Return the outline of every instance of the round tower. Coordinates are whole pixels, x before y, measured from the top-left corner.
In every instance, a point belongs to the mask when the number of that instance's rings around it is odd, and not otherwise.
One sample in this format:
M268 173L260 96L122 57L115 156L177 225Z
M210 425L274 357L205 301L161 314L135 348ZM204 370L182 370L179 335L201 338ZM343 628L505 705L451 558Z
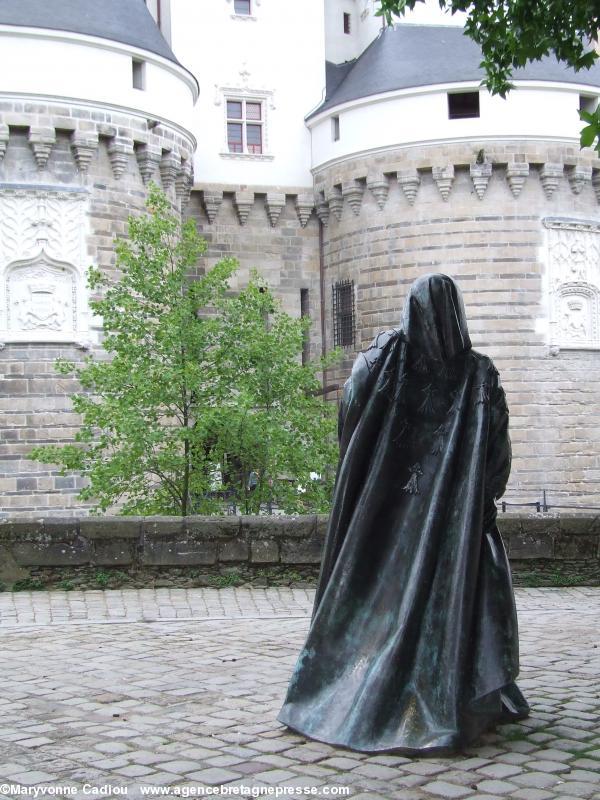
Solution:
M69 380L57 377L52 364L58 356L80 361L84 354L98 348L100 324L89 312L85 273L90 264L110 269L113 264L113 238L125 234L128 214L142 209L149 180L162 184L177 209L186 203L192 179L192 159L196 144L189 122L198 93L196 78L178 63L141 0L68 0L48 4L39 0L5 0L0 7L0 66L3 76L0 97L0 357L4 375L0 391L3 460L0 477L5 512L48 512L77 506L78 478L58 476L49 468L25 457L32 444L69 441L77 430L77 418L70 410L69 394L77 388Z
M384 30L356 60L330 66L326 101L306 120L312 133L317 212L322 222L327 346L341 345L347 357L341 369L328 375L329 385L341 384L357 351L367 346L376 332L399 324L407 287L423 273L444 272L456 278L464 293L474 347L491 355L500 371L511 412L513 467L507 498L533 502L546 490L551 503L575 495L582 504L600 501L600 435L594 410L600 403L600 164L596 151L579 148L579 108L595 107L600 89L600 68L575 73L550 58L517 71L508 100L491 96L481 87L480 52L458 27L402 24Z

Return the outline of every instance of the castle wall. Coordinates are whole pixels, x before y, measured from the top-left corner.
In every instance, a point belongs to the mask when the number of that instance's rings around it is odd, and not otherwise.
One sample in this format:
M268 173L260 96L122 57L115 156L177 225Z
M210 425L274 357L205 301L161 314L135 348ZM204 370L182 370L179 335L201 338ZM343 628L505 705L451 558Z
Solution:
M70 395L79 388L73 380L57 375L53 365L58 356L80 362L88 353L100 353L100 321L89 312L85 273L90 264L111 270L114 263L114 237L126 235L128 214L143 210L148 179L161 183L176 207L187 199L194 140L166 122L149 129L145 115L65 102L55 103L0 97L0 489L4 513L74 513L83 507L75 496L82 479L60 476L54 468L26 458L33 444L72 442L79 422L71 407Z
M310 343L310 356L315 359L321 355L321 304L319 266L319 224L314 211L314 198L304 190L291 187L253 187L249 189L229 185L210 185L200 192L193 191L186 213L195 219L199 232L207 239L208 249L200 265L206 269L225 256L236 257L240 263L240 269L231 284L233 288L242 286L247 282L251 268L256 268L282 303L283 309L292 316L299 317L301 313L301 290L308 290L308 313L311 318Z
M559 144L521 141L494 143L474 141L468 144L389 150L378 155L347 160L316 172L317 212L324 223L326 346L332 347L332 284L342 280L354 280L357 337L355 347L346 348L344 364L329 374L328 381L341 387L357 351L367 346L377 331L398 325L408 286L422 274L441 271L455 278L463 291L474 348L491 355L500 371L510 409L514 464L506 498L533 502L545 488L550 502L598 503L600 499L600 352L599 323L600 260L599 163L595 153Z

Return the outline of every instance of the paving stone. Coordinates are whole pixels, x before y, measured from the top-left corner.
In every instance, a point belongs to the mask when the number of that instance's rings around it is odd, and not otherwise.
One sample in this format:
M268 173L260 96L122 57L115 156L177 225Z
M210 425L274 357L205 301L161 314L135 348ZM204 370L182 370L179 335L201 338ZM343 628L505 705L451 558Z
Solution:
M77 604L50 608L48 593L31 593L24 607L13 593L0 593L0 646L4 664L0 716L0 776L49 773L57 784L93 782L127 785L129 800L141 800L140 786L230 785L323 787L330 785L351 786L351 798L394 800L596 800L600 754L600 735L592 723L599 713L598 678L592 662L600 590L517 590L521 633L522 673L518 682L533 707L532 717L516 725L502 726L455 757L416 759L391 753L366 754L307 740L275 721L289 677L305 635L312 606L311 590L188 590L162 589L154 590L133 591L79 592ZM138 623L153 603L157 611L155 622ZM9 605L15 614L2 614Z
M282 782L296 777L294 773L289 771L278 769L274 769L254 774L254 780L262 781L268 784L279 784Z
M472 793L471 789L465 787L439 780L431 783L425 784L423 788L425 791L436 797L439 797L450 800L454 798L465 798Z
M596 800L600 795L600 784L598 780L595 780L594 783L581 782L575 781L566 783L561 786L561 794L559 794L560 800L563 800L562 793L562 789L571 797L581 798Z
M352 770L359 766L361 762L350 757L340 756L326 759L320 762L321 766L328 767L338 770Z
M526 766L533 771L539 771L549 773L566 773L571 772L571 767L566 763L554 761L540 760L526 762Z
M548 800L556 797L555 792L537 788L522 788L513 792L512 797L516 800Z
M534 788L547 789L555 786L561 783L561 779L557 775L541 772L528 772L513 777L513 782L523 786L529 786Z
M596 782L596 780L600 786L600 772L598 769L594 770L572 769L569 774L565 776L565 780L569 781Z
M13 781L28 786L32 786L57 780L58 775L36 770L16 773L10 776Z
M477 768L477 772L488 777L501 779L522 773L524 771L519 767L513 766L502 763L496 763Z
M188 779L192 779L200 783L211 785L225 784L240 777L238 772L233 772L219 768L209 768L190 773L186 776Z
M477 790L503 796L511 794L515 791L517 787L514 783L498 780L485 780L477 782Z
M424 776L433 775L443 772L447 772L449 770L446 766L427 761L414 761L405 765L404 768L407 772ZM459 766L463 767L462 762Z
M398 771L390 767L378 764L370 763L365 763L353 771L353 773L380 780L387 780L397 777Z

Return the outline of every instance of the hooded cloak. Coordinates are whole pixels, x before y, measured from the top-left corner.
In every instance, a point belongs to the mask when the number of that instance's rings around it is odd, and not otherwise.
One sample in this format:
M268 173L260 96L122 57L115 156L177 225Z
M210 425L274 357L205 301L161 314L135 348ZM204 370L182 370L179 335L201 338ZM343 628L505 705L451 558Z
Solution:
M525 717L529 709L514 680L518 673L517 619L508 561L496 523L495 499L503 494L510 471L511 456L506 399L492 359L472 350L461 293L450 277L438 274L421 277L412 285L405 307L402 327L379 334L365 353L359 354L344 389L339 418L340 459L310 631L292 677L279 720L300 733L317 740L366 752L397 750L412 754L455 751L495 724Z

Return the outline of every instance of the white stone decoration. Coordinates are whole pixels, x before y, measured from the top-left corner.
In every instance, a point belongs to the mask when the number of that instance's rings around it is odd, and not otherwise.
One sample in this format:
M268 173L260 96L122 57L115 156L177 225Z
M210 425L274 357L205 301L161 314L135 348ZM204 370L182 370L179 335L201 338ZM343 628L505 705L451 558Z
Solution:
M90 347L90 316L85 285L85 214L87 203L87 192L33 188L15 190L7 189L0 196L0 341L3 345L9 342L74 343L82 347Z
M73 333L77 328L77 280L76 271L69 265L54 261L43 251L38 257L11 265L6 272L6 327L10 332L36 331L69 332Z
M562 218L547 218L542 221L548 232L548 277L550 317L550 347L556 349L600 349L600 221L591 221Z

